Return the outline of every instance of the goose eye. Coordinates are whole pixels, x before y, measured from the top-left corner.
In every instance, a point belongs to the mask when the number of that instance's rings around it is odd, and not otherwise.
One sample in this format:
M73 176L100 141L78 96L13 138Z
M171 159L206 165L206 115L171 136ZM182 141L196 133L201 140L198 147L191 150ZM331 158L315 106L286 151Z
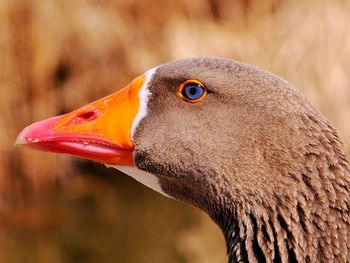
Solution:
M196 80L189 80L182 83L179 87L178 92L178 96L189 102L198 102L202 100L203 100L207 93L206 89L202 83Z

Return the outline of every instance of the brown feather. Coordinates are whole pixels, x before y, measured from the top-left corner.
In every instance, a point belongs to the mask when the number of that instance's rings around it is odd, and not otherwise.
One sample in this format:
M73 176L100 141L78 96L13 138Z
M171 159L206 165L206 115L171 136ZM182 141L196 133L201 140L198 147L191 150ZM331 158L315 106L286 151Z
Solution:
M177 199L194 205L207 212L222 229L226 239L230 262L347 262L350 257L350 222L349 214L350 194L349 161L345 153L344 146L337 130L311 104L301 93L281 78L252 66L222 58L196 58L172 62L159 67L150 84L151 95L147 117L142 120L134 138L136 146L135 161L138 167L158 176L163 190ZM184 101L176 96L177 87L186 79L198 79L207 87L209 94L202 102L193 104Z

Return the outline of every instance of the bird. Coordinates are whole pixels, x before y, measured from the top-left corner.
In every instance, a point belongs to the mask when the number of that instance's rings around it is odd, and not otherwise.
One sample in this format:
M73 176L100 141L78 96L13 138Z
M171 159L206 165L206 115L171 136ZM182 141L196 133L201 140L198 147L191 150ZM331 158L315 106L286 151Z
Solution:
M69 113L37 122L25 128L17 137L16 144L28 146L34 149L51 152L69 154L99 162L120 170L152 189L170 198L190 204L206 212L220 228L225 238L229 262L350 262L350 167L344 144L336 128L311 103L300 91L281 77L252 65L222 57L195 57L176 60L154 67L135 79L123 89Z

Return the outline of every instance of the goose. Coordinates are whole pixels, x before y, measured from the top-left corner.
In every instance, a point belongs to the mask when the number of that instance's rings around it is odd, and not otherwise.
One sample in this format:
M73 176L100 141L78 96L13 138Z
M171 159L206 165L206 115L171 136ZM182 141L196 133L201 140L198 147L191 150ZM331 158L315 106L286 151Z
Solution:
M124 172L150 188L170 198L191 204L207 213L221 229L225 238L229 262L350 262L350 166L344 145L335 127L293 86L278 76L254 66L224 58L212 57L197 57L173 61L151 69L117 92L87 105L70 113L37 122L25 128L18 136L15 144L28 146L34 149L51 152L69 154L100 162Z

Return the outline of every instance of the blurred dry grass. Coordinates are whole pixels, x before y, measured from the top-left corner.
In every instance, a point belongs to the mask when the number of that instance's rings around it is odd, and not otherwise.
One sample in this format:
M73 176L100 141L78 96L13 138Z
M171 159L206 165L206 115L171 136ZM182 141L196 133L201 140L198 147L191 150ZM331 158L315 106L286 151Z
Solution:
M174 59L191 56L223 56L255 64L281 75L302 90L340 130L346 142L350 144L350 0L299 1L295 0L224 1L212 0L201 1L141 0L79 0L75 1L1 0L0 7L0 167L0 262L225 262L225 247L219 231L206 216L193 208L166 199L112 170L70 157L51 155L13 148L13 143L18 132L29 123L71 110L120 88L152 66Z

